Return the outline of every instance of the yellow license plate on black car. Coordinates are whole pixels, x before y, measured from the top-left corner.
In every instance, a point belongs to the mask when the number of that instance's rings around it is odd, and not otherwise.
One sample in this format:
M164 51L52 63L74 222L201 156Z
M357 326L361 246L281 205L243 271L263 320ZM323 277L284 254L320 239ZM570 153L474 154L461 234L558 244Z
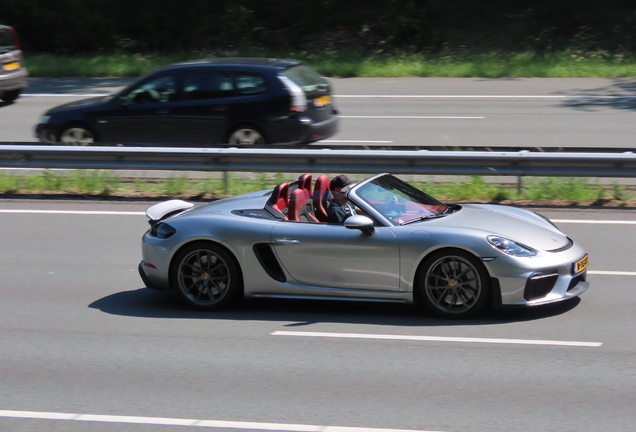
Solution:
M325 95L314 99L314 105L317 107L321 107L327 105L331 103L331 97L327 95Z
M574 263L574 273L579 273L587 269L588 265L588 255L586 254L583 258Z
M18 62L11 62L3 65L3 69L6 70L14 70L19 68L20 67L20 63Z

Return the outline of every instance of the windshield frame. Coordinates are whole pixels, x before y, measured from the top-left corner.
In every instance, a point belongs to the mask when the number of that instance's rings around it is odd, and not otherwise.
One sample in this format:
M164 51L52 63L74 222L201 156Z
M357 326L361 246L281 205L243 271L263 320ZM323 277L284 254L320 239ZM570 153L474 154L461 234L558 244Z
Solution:
M346 195L349 199L385 226L400 226L414 222L443 216L449 213L450 207L406 182L388 173L382 173L364 180L351 188ZM410 208L410 212L406 217L404 213L394 214L386 212L385 203L372 202L370 198L374 193L381 195L391 195L396 197L400 208Z

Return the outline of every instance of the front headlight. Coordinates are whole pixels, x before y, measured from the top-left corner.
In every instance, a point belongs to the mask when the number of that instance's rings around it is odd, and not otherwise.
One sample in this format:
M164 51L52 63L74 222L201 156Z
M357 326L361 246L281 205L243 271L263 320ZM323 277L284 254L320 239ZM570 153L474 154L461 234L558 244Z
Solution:
M508 255L518 257L527 257L536 255L536 251L529 247L506 238L492 235L486 238L489 244L501 252Z
M39 123L42 124L47 124L49 121L51 117L52 116L44 115L42 116L41 117Z

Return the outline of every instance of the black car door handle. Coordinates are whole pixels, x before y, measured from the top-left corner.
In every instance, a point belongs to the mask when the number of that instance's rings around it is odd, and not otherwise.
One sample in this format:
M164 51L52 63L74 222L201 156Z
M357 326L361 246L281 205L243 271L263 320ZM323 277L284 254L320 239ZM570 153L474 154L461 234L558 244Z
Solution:
M213 108L213 111L218 112L224 112L228 111L228 106L217 106Z
M169 114L170 112L170 110L168 109L160 109L162 110L158 110L154 113L159 114Z

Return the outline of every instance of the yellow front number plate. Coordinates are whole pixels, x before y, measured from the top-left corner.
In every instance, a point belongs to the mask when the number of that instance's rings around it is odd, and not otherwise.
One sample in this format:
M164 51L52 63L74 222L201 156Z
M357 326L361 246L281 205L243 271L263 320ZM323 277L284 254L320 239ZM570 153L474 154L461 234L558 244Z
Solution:
M318 107L321 107L327 105L331 103L331 97L326 95L314 99L314 105Z
M20 67L20 63L18 62L11 62L3 65L3 69L6 70L12 70L17 69Z
M574 269L575 273L579 273L585 270L588 266L588 255L585 256L585 257L578 261L574 263Z

